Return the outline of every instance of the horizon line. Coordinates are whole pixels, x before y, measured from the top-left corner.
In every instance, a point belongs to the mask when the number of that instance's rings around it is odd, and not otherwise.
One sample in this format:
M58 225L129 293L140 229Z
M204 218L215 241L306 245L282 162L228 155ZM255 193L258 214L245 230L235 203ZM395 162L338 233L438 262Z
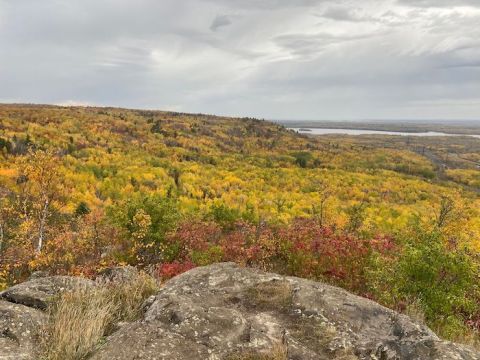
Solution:
M439 119L431 118L427 118L423 119L419 118L377 118L339 119L284 119L263 117L247 115L217 114L213 113L189 111L170 110L166 109L146 107L144 108L138 107L127 107L115 105L102 105L86 103L74 103L70 104L62 103L47 103L25 102L0 102L0 106L12 105L17 106L45 106L67 108L106 108L139 111L150 111L167 112L183 114L201 115L234 118L249 118L279 123L277 122L367 122L369 121L376 122L382 121L387 122L395 121L414 122L463 122L480 122L480 118L452 118L448 119L444 118Z

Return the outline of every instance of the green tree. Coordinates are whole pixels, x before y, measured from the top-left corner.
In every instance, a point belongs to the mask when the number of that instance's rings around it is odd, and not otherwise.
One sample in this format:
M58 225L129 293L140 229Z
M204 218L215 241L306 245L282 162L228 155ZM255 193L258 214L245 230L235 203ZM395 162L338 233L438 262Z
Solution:
M180 217L178 206L176 199L167 198L157 194L142 195L142 194L116 205L109 209L109 215L117 226L123 229L126 238L129 243L134 262L140 265L144 265L161 261L160 257L164 241L168 232L174 229Z
M213 220L225 229L230 229L234 227L235 222L242 218L241 212L237 209L228 207L228 206L222 203L223 204L217 204L212 206L209 213L207 217Z
M75 216L80 217L84 216L90 213L91 211L87 203L83 201L81 201L77 206L75 210Z
M441 232L437 231L430 232L417 228L406 241L404 250L396 266L393 270L393 288L397 290L400 298L419 300L427 319L431 322L436 320L442 322L448 326L448 323L463 323L463 319L457 319L459 313L472 315L479 311L480 307L477 301L479 293L478 275L478 268L468 250L455 245L448 244Z
M309 163L312 159L312 154L308 152L296 152L298 153L294 153L293 155L295 159L295 163L302 168L306 168L309 164Z

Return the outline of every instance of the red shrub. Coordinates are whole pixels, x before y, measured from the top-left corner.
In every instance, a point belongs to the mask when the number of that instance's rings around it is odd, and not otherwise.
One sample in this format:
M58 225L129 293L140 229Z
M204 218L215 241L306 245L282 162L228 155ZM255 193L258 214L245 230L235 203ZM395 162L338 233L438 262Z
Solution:
M351 234L336 233L330 228L321 226L313 219L298 219L289 226L279 230L278 236L281 244L285 244L285 255L288 259L288 272L301 277L330 279L339 284L353 290L360 290L365 284L364 272L369 261L370 255L374 252L385 254L393 250L393 242L391 238L379 236L373 239L363 239Z
M170 263L159 264L156 271L156 275L160 278L165 280L173 277L194 268L196 266L192 262L188 261L182 263L177 261Z
M228 231L222 230L217 224L200 222L182 224L175 233L168 238L168 243L173 248L170 262L159 266L160 277L167 278L201 264L205 264L215 261L230 261L302 277L327 280L352 290L363 291L366 283L365 272L373 252L386 256L394 250L394 243L390 237L378 236L372 239L363 239L351 234L339 233L328 227L321 226L313 219L297 219L290 225L276 228L263 224L256 226L239 221ZM212 249L217 256L212 260Z
M173 235L169 237L169 242L175 242L181 245L184 250L206 250L211 245L217 242L221 234L221 229L216 223L192 222L185 222L179 227Z

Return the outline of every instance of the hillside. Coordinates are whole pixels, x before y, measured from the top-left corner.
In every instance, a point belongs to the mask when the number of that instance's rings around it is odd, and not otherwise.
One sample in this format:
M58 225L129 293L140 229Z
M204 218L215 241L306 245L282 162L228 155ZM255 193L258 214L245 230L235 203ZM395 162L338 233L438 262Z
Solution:
M375 300L398 311L417 314L444 337L470 343L477 342L480 323L479 285L480 217L478 155L479 139L449 138L407 140L393 137L353 137L331 136L318 138L300 135L268 121L142 110L24 105L0 105L0 186L2 206L0 216L0 289L27 278L33 271L46 270L53 274L82 274L92 278L103 268L118 264L128 264L144 268L164 280L194 267L222 261L233 261L244 265L327 282Z

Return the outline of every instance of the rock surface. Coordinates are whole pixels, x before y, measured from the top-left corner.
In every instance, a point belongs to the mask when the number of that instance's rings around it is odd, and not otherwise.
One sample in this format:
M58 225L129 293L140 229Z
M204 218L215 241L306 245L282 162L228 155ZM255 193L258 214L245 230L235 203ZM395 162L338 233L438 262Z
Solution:
M38 333L43 325L45 324L47 315L38 310L27 307L23 305L11 303L4 301L0 301L0 360L33 360L38 358L36 351L38 348Z
M212 360L294 360L333 359L420 360L425 359L480 360L480 354L465 346L442 341L427 327L415 323L406 317L366 299L351 294L344 290L316 282L246 269L231 263L225 263L195 269L170 280L155 297L145 302L146 313L139 321L121 326L90 359L97 360L207 359ZM29 360L38 359L39 340L38 333L47 320L47 314L37 309L45 309L50 298L62 292L81 287L95 286L94 282L80 278L54 276L34 278L0 293L0 360ZM137 270L116 268L103 274L103 279L96 284L127 278Z
M392 360L396 359L419 360L424 359L473 360L480 359L480 354L467 347L442 341L427 327L414 323L408 318L369 300L355 296L341 289L308 280L265 273L239 267L229 262L195 269L174 278L165 284L141 320L127 325L108 338L107 343L91 358L95 360L211 359L254 359L263 354L262 359L280 360L285 359L305 360L316 359L373 359Z
M119 282L128 281L134 279L139 274L137 269L132 266L120 266L116 267L113 267L105 269L101 271L96 279L97 283L101 284L107 282Z
M58 276L52 276L50 277L36 277L30 280L12 287L0 293L0 299L3 300L43 310L47 308L48 302L50 299L62 292L81 287L87 287L94 286L94 282L90 280L78 277Z

